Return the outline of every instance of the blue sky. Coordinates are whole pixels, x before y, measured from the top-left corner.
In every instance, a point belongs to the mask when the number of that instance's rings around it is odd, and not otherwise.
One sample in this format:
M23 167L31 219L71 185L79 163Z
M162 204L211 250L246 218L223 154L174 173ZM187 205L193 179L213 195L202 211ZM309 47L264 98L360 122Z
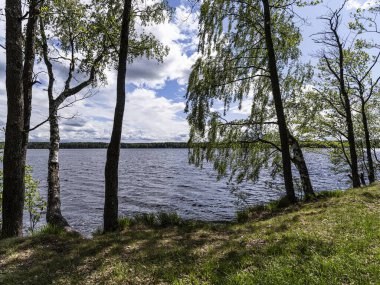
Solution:
M192 65L197 57L197 13L191 13L189 2L178 0L171 0L170 4L175 8L174 18L169 22L148 29L170 48L169 54L162 64L144 59L138 60L128 67L127 80L127 98L122 141L127 142L178 141L187 141L188 128L184 111L184 98L188 76ZM61 137L63 141L108 141L112 127L113 112L116 92L115 88L116 74L114 70L107 71L108 85L97 89L94 96L84 101L78 102L73 107L62 110L61 115L66 118L76 116L72 119L61 119ZM316 61L313 57L320 47L313 42L311 35L323 29L323 22L316 18L327 12L327 7L336 8L344 1L327 0L322 4L316 7L303 8L298 12L309 21L310 25L302 25L303 41L301 45L304 61ZM47 96L43 84L34 89L32 126L44 120L47 116ZM5 126L6 117L5 74L5 60L4 51L0 50L0 127ZM348 4L344 14L343 25L347 25L349 18L349 12L363 5L370 5L372 1L357 1L351 0ZM48 124L31 133L31 141L48 141ZM0 42L3 43L5 34L3 20L0 24ZM56 71L58 83L63 77L62 67ZM44 65L37 65L36 70L43 70ZM4 7L4 0L0 0L0 8ZM0 132L0 141L5 136ZM250 106L249 101L247 106L243 106L243 112L245 107Z

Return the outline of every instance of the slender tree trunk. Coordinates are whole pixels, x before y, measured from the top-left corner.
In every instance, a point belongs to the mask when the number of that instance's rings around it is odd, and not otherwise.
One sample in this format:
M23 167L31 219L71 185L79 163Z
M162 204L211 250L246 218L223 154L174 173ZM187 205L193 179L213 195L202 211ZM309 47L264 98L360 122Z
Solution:
M48 176L47 180L48 184L48 195L46 219L47 223L61 228L69 227L68 223L61 213L60 185L59 174L59 148L60 140L59 131L58 112L59 102L54 101L53 89L55 80L53 71L53 67L48 56L48 48L43 19L40 19L40 32L42 40L42 44L43 56L46 67L47 68L49 81L47 90L49 103L49 113L50 135L49 160L48 161Z
M49 121L50 125L50 146L49 150L48 173L48 193L47 210L46 219L49 224L62 228L69 227L68 223L61 213L60 183L59 174L59 143L60 145L59 127L57 111L57 108L53 102L50 103L49 111L50 117Z
M356 149L356 144L354 130L353 125L351 108L350 101L346 92L343 92L343 96L345 104L345 108L346 120L348 136L347 135L349 146L350 152L352 183L353 181L353 188L357 188L361 186L360 178L358 168L358 161Z
M28 22L26 28L26 33L24 49L24 55L25 55L23 71L23 87L24 109L24 122L23 145L23 157L24 161L26 161L30 124L31 113L32 109L32 97L33 77L33 73L35 58L35 38L37 25L38 13L38 5L36 0L32 0L29 5L29 13Z
M23 62L23 41L21 16L22 18L21 1L17 0L6 0L6 79L7 101L7 119L5 137L3 168L3 191L2 214L2 237L22 236L22 234L25 187L24 181L25 167L25 162L23 154L24 107L22 82Z
M337 75L339 82L340 91L344 102L345 116L347 128L347 137L349 145L351 165L351 173L353 185L354 188L357 188L361 186L359 173L358 170L358 161L356 149L356 144L354 131L352 117L351 104L348 92L346 88L344 69L344 52L342 44L340 38L336 29L332 28L332 31L335 37L339 53L339 76Z
M362 103L361 107L362 111L362 120L365 137L366 150L368 166L368 178L370 183L374 183L375 181L375 174L373 161L371 151L371 143L369 130L368 125L368 121L365 108L365 103L362 97Z
M289 137L289 144L293 152L292 161L295 165L299 172L303 190L306 199L309 199L315 197L315 193L311 182L307 166L302 150L296 138L289 133L288 135Z
M291 160L289 148L288 143L288 131L285 117L284 113L279 80L278 74L276 57L272 39L271 16L269 1L267 0L262 0L263 5L264 9L264 25L266 45L268 57L268 67L269 69L273 96L277 117L279 129L281 146L282 152L282 159L284 179L287 196L290 202L294 203L297 201L294 189L293 182L291 166Z
M107 158L105 168L105 193L104 216L104 231L107 232L116 230L118 226L118 170L120 150L121 137L125 103L125 81L127 65L127 61L129 42L129 31L130 17L132 4L132 0L124 0L124 6L122 24L120 39L120 44L117 81L117 98L114 117L114 123L110 143L107 150Z

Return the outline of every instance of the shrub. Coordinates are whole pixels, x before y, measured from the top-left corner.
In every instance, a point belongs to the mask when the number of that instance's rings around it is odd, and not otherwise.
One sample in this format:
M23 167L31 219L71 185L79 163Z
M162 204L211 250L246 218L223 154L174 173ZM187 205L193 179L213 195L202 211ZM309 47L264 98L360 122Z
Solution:
M179 215L177 213L173 212L169 213L161 212L157 214L157 216L158 222L160 227L177 226L181 225L183 221Z
M126 217L119 219L119 226L121 230L134 226L138 225L142 225L150 227L160 227L179 226L183 224L183 220L177 213L171 212L168 213L164 212L160 212L156 213L141 213L134 216L132 218Z
M32 174L32 166L26 166L25 173L25 197L24 210L28 211L29 217L29 223L28 230L31 234L34 232L37 225L41 218L43 212L46 208L46 203L40 194L39 189L39 181L33 179ZM3 182L3 172L0 168L0 215L2 210L2 204ZM2 158L0 155L0 162L2 162ZM1 217L0 219L0 226L1 224Z
M344 191L340 190L337 190L333 191L323 191L316 193L317 200L318 199L324 199L334 197L339 197L343 195L344 193Z

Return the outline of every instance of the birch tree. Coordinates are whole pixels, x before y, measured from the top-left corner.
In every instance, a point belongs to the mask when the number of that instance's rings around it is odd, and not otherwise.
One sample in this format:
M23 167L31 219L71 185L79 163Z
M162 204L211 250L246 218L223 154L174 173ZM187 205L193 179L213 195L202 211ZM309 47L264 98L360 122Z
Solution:
M50 142L48 168L48 195L46 219L49 224L64 228L70 226L61 213L61 200L59 174L59 120L65 113L65 108L73 105L76 101L86 99L99 84L105 84L107 79L104 72L105 68L114 66L118 58L120 50L116 43L119 39L120 28L119 23L123 10L120 1L101 1L95 0L90 4L83 3L78 0L64 0L60 1L46 1L43 8L44 12L40 19L39 28L40 56L46 67L48 77L47 94L49 105L49 112L47 120L50 125ZM148 25L150 21L157 22L163 21L168 10L164 2L150 5L138 5L133 12L133 19L131 23L130 38L130 52L125 60L132 62L135 58L143 56L160 60L167 54L168 49L164 46L150 33L145 32L144 26ZM56 85L56 69L61 71L66 69L67 73L66 78ZM61 92L55 93L58 88L62 88ZM31 129L39 127L43 122Z
M362 134L360 141L364 141L364 145L359 145L360 149L365 149L365 155L364 164L368 177L369 183L375 182L375 165L372 151L373 147L372 138L375 135L373 126L369 117L373 113L372 109L377 109L379 101L379 89L378 84L380 80L380 76L375 74L375 69L378 65L380 54L370 56L363 48L368 45L362 41L357 41L354 50L347 52L347 74L349 83L356 100L354 107L360 118L358 130L361 130L360 134Z
M329 113L324 115L326 119L323 123L323 117L320 121L320 125L324 125L330 135L334 135L338 137L342 147L342 151L351 170L350 176L354 188L361 186L358 163L358 158L354 128L352 92L351 92L347 78L347 54L345 50L347 47L347 40L342 37L339 29L341 24L342 18L341 14L347 1L344 1L343 5L338 9L333 11L329 14L320 18L326 22L326 30L318 34L318 38L314 41L322 46L321 50L319 54L320 59L319 64L319 82L316 91L320 96L315 99L326 103ZM349 151L347 154L343 142L348 141Z
M290 131L284 109L283 95L287 86L281 84L284 80L289 64L298 60L300 53L298 48L301 38L299 30L293 22L295 6L307 5L305 3L290 1L210 1L202 2L200 18L200 57L194 66L190 76L187 94L187 104L188 118L191 128L190 138L193 148L190 154L190 162L200 165L203 160L211 160L221 176L229 170L239 183L244 179L255 180L259 177L260 169L271 161L275 169L282 169L287 197L292 202L296 201L291 168L292 158L288 144L292 144L294 162L298 163L298 168L302 173L305 189L309 189L308 195L313 194L311 183L301 149L295 137ZM233 104L238 104L240 109L247 97L252 105L247 119L230 120L226 115ZM223 110L219 112L214 109L215 102L222 102ZM281 153L280 157L269 159L276 152Z

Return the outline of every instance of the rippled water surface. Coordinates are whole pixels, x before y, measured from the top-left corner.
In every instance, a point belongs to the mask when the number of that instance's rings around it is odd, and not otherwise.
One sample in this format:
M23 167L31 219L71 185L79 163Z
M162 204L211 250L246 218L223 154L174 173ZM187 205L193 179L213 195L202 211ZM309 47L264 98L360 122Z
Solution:
M281 186L281 179L274 181L263 170L262 177L258 183L242 185L239 190L247 195L244 203L227 185L226 180L216 181L216 174L209 165L202 170L188 164L187 149L121 149L119 188L119 210L121 216L129 216L143 212L155 212L160 211L177 212L182 218L214 221L219 220L230 220L234 218L236 210L247 204L254 204L266 202L277 198L283 194L277 190L271 190L265 182L273 182ZM102 225L104 186L104 169L106 150L102 149L62 149L60 155L62 210L64 215L73 227L85 234L89 234ZM314 186L316 190L343 189L349 187L346 174L336 175L331 172L330 165L327 155L319 153L307 153L306 157ZM28 150L28 163L32 165L34 177L40 180L41 192L46 196L46 185L48 150Z

